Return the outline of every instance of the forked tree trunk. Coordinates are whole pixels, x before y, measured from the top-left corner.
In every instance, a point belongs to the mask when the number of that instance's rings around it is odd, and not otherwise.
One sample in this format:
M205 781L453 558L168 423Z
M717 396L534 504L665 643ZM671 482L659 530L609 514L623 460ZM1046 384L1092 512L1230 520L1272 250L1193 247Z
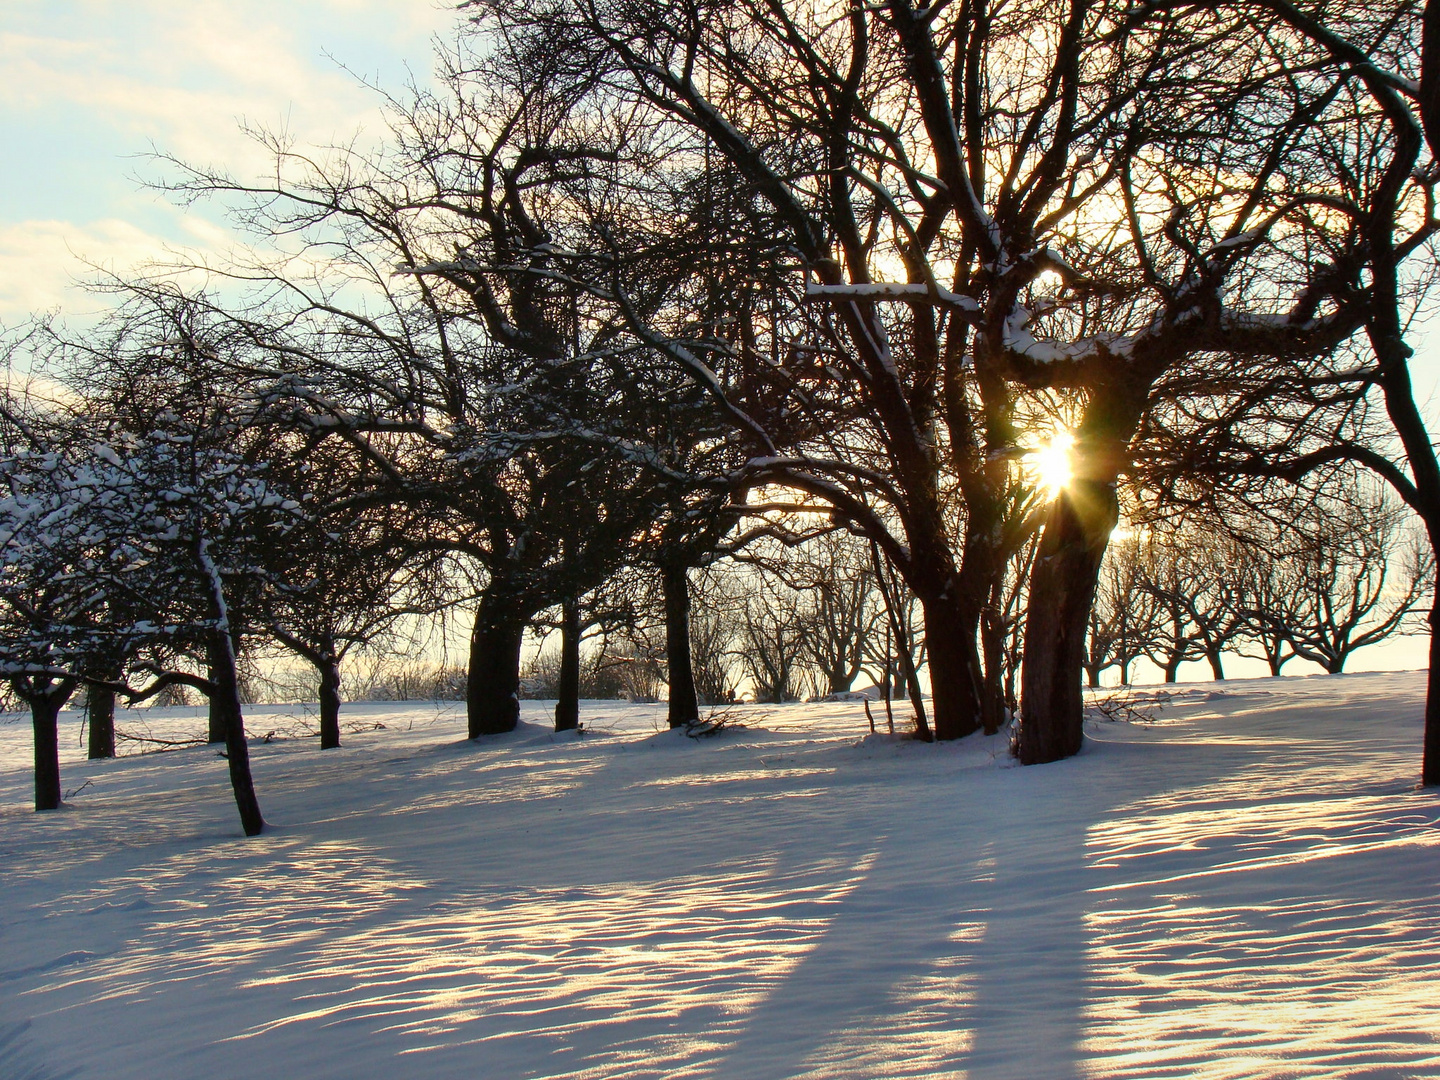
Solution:
M321 749L340 747L340 735L339 716L341 704L339 661L334 657L333 648L323 655L316 666L320 676L319 692L320 730Z
M1057 761L1079 751L1083 737L1083 709L1081 682L1086 632L1104 552L1119 513L1114 488L1102 482L1077 480L1056 498L1046 522L1030 584L1031 601L1026 621L1026 645L1022 677L1021 718L1016 753L1024 765Z
M212 717L218 711L225 725L224 736L230 779L245 836L254 836L263 832L265 824L254 789L239 697L238 675L233 645L226 630L216 628L209 633L210 654L216 662L212 669L212 688L211 695Z
M687 568L681 565L665 565L661 570L666 624L666 648L668 692L668 723L671 728L683 727L698 720L698 699L695 684L690 635L690 599Z
M478 607L471 641L467 686L467 713L469 738L514 731L519 722L519 668L523 635L530 616L513 599L487 591Z
M561 659L559 675L558 698L555 710L555 731L576 730L579 726L580 657L581 616L578 602L568 598L562 605L561 634Z
M116 757L115 726L116 693L113 688L90 684L86 693L86 707L88 730L88 758L92 760Z

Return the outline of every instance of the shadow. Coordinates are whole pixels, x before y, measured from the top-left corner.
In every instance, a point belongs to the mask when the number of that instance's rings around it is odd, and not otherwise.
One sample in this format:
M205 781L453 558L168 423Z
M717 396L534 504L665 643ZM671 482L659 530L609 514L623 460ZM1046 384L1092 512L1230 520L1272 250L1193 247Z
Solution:
M276 1067L317 1080L392 1072L412 1080L461 1076L681 1078L964 1075L971 1078L1195 1075L1197 1046L1220 1055L1239 1017L1221 1010L1227 977L1252 971L1251 1011L1281 998L1288 971L1317 996L1326 967L1355 967L1334 1003L1382 990L1352 1059L1374 1043L1380 1012L1430 986L1416 973L1440 963L1417 929L1436 909L1421 897L1440 880L1418 872L1403 890L1384 880L1386 850L1434 831L1434 799L1398 811L1378 772L1358 794L1355 763L1373 751L1350 742L1295 755L1301 732L1260 714L1241 727L1100 725L1082 756L1050 767L995 769L980 744L935 746L757 729L697 742L678 736L552 735L537 725L481 741L362 741L339 752L268 746L256 766L275 831L254 841L231 840L224 792L141 766L128 793L3 841L25 873L6 894L6 994L35 1018L18 1045L51 1047L72 1075L112 1080L273 1077ZM1375 958L1389 940L1400 972L1389 984L1322 944L1327 933ZM1391 900L1416 924L1389 936ZM1293 939L1309 959L1264 960ZM1207 1009L1211 1028L1187 1027L1186 1017ZM1349 867L1326 892L1321 881L1334 865ZM1205 701L1189 709L1240 709L1243 703ZM1327 865L1316 854L1345 848L1343 860ZM79 1017L94 1041L72 1037ZM1280 898L1289 881L1307 893Z
M0 1023L0 1076L8 1080L69 1080L78 1075L78 1070L56 1071L47 1066L29 1037L30 1021L15 1023Z

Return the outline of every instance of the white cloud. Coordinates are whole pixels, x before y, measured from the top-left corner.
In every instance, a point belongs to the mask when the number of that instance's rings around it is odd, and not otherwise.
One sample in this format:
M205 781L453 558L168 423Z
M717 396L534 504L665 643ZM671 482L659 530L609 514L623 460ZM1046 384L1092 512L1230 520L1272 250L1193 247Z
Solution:
M82 224L60 220L25 221L0 225L0 322L15 323L29 313L61 307L72 308L85 301L76 283L91 272L87 264L124 270L163 256L166 246L164 240L122 220L111 218Z
M421 0L315 0L302 4L272 0L250 0L242 5L218 0L77 0L67 5L41 0L5 0L0 17L0 135L13 159L37 163L64 157L67 203L50 205L43 190L26 190L27 220L6 220L0 205L0 321L12 321L18 313L76 302L73 280L87 272L81 258L123 272L167 255L167 248L194 246L204 255L223 251L234 238L201 217L142 208L119 177L156 171L135 158L154 147L184 159L246 175L265 168L267 156L240 131L240 121L285 130L304 146L348 139L359 129L378 130L381 116L376 96L335 64L337 60L366 75L384 67L393 78L402 61L421 73L431 64L429 36L455 24L454 8Z

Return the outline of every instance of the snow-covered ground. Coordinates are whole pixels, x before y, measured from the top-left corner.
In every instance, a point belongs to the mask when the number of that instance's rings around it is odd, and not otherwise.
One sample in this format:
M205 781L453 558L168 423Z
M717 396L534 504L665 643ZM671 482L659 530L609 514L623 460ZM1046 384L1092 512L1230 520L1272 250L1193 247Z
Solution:
M1085 752L1057 766L1012 768L996 738L937 747L868 736L860 703L753 708L735 713L750 726L701 741L660 731L664 706L586 705L584 737L550 735L543 704L527 704L521 731L469 744L455 706L348 706L346 720L385 728L347 735L338 752L292 737L254 746L254 769L271 832L241 839L222 762L206 747L86 764L74 716L65 717L64 811L31 814L27 724L0 722L0 1079L174 1080L781 1077L1440 1077L1440 795L1416 792L1423 678L1407 672L1185 686L1152 724L1094 721ZM139 714L155 736L200 730L195 711ZM251 732L296 730L285 709L253 708Z

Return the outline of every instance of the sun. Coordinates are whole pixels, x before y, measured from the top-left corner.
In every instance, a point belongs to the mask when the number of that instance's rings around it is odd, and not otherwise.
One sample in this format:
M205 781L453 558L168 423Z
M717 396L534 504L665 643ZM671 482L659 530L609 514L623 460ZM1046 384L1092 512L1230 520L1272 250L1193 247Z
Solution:
M1076 439L1070 431L1061 431L1054 434L1049 441L1031 450L1028 454L1027 470L1038 487L1045 491L1049 498L1053 498L1070 485L1073 478L1072 453Z

